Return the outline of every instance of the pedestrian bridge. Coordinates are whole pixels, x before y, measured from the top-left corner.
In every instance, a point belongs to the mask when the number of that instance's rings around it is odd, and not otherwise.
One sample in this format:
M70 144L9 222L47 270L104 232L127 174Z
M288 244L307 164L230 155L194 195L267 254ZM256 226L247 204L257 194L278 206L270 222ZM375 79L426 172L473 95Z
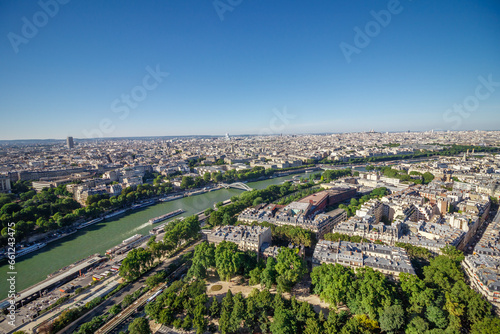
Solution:
M247 191L252 191L253 189L247 185L241 182L238 182L230 184L221 183L220 185L225 188L227 189L229 188L233 188L242 190Z

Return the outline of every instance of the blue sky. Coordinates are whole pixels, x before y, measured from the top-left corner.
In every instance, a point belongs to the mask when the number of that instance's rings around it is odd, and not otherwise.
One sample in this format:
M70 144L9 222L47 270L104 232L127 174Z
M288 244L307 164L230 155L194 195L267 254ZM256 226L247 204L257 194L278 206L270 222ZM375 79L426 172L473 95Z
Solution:
M53 138L102 136L107 137L206 134L310 133L327 132L426 130L500 129L500 5L499 1L431 0L371 1L349 0L335 1L233 0L173 1L69 1L44 0L36 1L1 1L0 6L0 92L1 139ZM371 12L379 13L383 24L377 22ZM467 109L460 111L452 106L465 104ZM355 27L365 36L356 38ZM345 57L346 45L353 53ZM159 71L155 79L149 72Z

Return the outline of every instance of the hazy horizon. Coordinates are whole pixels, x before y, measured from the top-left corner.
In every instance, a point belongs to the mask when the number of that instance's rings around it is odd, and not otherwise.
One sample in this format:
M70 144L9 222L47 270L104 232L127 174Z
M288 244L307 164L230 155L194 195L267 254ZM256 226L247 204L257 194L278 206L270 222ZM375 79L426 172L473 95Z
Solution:
M183 137L187 138L200 137L217 137L224 138L227 134L216 134L212 135L202 134L183 134L181 135L163 135L131 136L109 137L81 138L73 137L74 140L94 141L95 140L136 139L159 138L179 138ZM288 136L297 136L320 135L347 134L361 134L370 133L370 131L351 131L349 132L323 132L311 133L265 134L253 134L249 133L233 134L228 133L230 137L244 137L267 136L274 136L276 137L281 135ZM379 133L383 134L388 133L394 134L399 133L424 133L432 131L437 132L472 132L477 131L498 132L500 129L488 129L484 130L474 129L452 130L441 130L432 129L428 130L416 130L412 131L408 130L392 131L375 131L372 133ZM29 138L7 139L0 139L0 142L19 141L59 141L66 142L67 137L62 138Z

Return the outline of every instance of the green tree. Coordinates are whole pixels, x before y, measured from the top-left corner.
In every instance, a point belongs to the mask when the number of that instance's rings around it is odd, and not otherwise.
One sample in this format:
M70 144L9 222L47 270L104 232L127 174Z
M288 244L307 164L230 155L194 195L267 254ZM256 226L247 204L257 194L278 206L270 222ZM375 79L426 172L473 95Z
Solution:
M269 289L273 286L272 285L276 283L276 280L277 272L275 268L276 264L276 260L272 257L268 257L267 260L266 264L266 268L262 271L261 275L261 279L260 281L262 285Z
M415 316L410 322L406 328L405 333L408 334L417 334L426 333L429 328L429 326L428 322L419 316Z
M459 262L456 261L446 255L440 255L430 260L430 265L424 267L424 274L425 278L424 281L429 284L444 291L450 291L454 283L459 280L463 280L463 274L459 266Z
M316 315L311 305L307 302L297 302L296 298L292 295L292 310L295 315L296 319L298 322L298 326L302 327L305 326L307 319L311 318L315 318Z
M144 318L140 317L135 319L134 320L128 327L130 334L151 334L151 329L150 329L148 321Z
M468 321L472 324L478 323L491 314L491 304L482 298L480 294L471 289L468 289L466 298L467 302L467 310L466 312Z
M291 311L284 308L275 309L273 321L270 327L272 334L293 334L297 333L297 325L294 316Z
M210 216L213 211L214 213L214 209L210 208L207 208L204 212L205 216L208 217Z
M262 272L262 269L258 267L257 267L250 271L250 274L249 285L256 285L260 283L261 276Z
M367 267L357 269L356 273L357 279L353 281L347 297L347 304L352 313L359 314L366 314L372 319L377 319L377 315L381 313L385 308L393 304L394 289L389 283L383 274L368 267Z
M287 291L300 280L305 273L306 269L305 263L297 254L295 249L293 249L282 247L279 252L277 257L276 270L278 277L277 283L281 285L284 290Z
M219 330L220 330L222 334L230 333L231 323L231 319L232 309L234 304L233 300L233 296L231 290L228 290L228 291L222 301L221 306L221 315L219 321Z
M367 334L372 333L372 332L364 328L358 317L355 316L348 319L344 326L341 327L340 334ZM335 332L333 333L337 333L339 332Z
M401 273L399 279L400 277L400 285L403 292L409 303L407 305L407 312L412 313L420 314L425 308L425 307L434 305L435 298L435 294L433 289L427 288L424 282L418 276L405 273Z
M146 286L148 286L150 289L165 281L166 277L167 276L165 271L161 271L147 278L145 282Z
M188 315L186 315L183 322L182 323L181 328L185 330L186 331L190 330L193 326L193 322L190 316Z
M218 183L222 181L222 173L220 172L216 172L212 173L212 180L216 183Z
M230 214L226 212L223 216L222 226L223 225L233 225L234 221Z
M254 205L252 206L256 206L262 203L263 203L263 201L262 197L259 197L255 198L252 204Z
M481 321L474 324L471 329L471 334L496 334L500 333L500 318L496 317L486 317Z
M234 304L233 299L233 295L231 290L228 290L228 291L222 300L221 306L221 310L222 309L232 310Z
M121 308L120 304L116 304L112 306L109 311L110 314L114 315L118 314L121 310Z
M123 307L127 307L128 306L132 303L134 299L133 299L132 295L126 295L123 300L122 302L123 306Z
M198 303L195 308L194 310L193 319L193 327L197 329L196 330L197 334L199 334L203 333L206 329L208 322L206 318L205 319L206 309L204 303ZM201 296L206 297L206 294Z
M428 172L426 172L421 176L423 176L423 180L424 184L428 184L429 183L434 179L434 175Z
M405 314L403 307L400 305L391 305L393 306L386 307L383 311L380 317L380 328L384 331L388 333L395 333L402 329L405 323Z
M220 312L220 306L215 296L213 296L209 311L211 317L216 318L219 316Z
M11 215L15 212L19 211L21 210L21 206L17 203L7 203L2 206L0 210L0 216L5 215L3 214Z
M463 252L454 247L450 245L447 245L441 249L442 254L447 257L454 261L458 264L465 259Z
M313 317L311 317L307 319L305 327L304 334L322 334L323 332L322 326L320 322L315 318Z
M217 271L222 280L229 280L237 271L241 264L241 252L238 251L238 247L235 243L223 241L215 248L215 260Z
M448 321L446 315L442 309L436 306L428 306L426 312L426 318L438 328L445 329L448 325Z
M192 261L192 264L189 270L187 275L191 277L204 278L206 277L206 270L215 266L215 245L204 242L196 246L195 249Z
M337 305L346 303L346 299L352 282L354 278L354 273L352 269L348 267L345 267L339 264L323 264L314 268L311 274L311 279L314 286L314 292L320 296L324 300L330 303Z
M193 187L194 185L194 181L193 177L187 176L183 176L180 186L181 189L188 189Z
M120 275L129 280L137 278L140 274L142 270L149 267L152 263L153 258L150 250L141 248L135 248L128 253L126 257L122 262L122 264L120 267Z
M230 326L229 328L230 332L236 332L240 328L242 323L245 318L246 314L246 307L245 300L243 296L240 291L240 293L236 294L233 299L233 309L232 309Z
M205 182L209 182L211 177L210 173L208 172L206 172L203 177L203 179Z

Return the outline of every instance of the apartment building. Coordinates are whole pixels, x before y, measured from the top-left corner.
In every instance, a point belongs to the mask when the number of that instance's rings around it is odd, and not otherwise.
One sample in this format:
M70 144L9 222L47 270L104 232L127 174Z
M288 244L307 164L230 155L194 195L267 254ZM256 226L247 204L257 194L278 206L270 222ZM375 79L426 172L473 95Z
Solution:
M258 253L263 243L271 244L271 229L267 227L239 225L237 226L219 226L213 229L211 233L207 235L207 241L213 243L216 245L223 241L233 242L238 245L238 248L243 251L250 250Z
M500 315L500 257L478 254L466 256L462 262L462 266L469 279L471 287L483 295L495 308L496 313Z
M11 191L11 187L10 178L6 176L2 175L0 175L0 193L8 193Z
M390 276L393 278L398 278L400 273L416 274L407 255L405 250L401 248L383 245L368 243L354 243L343 241L336 242L321 240L317 243L314 251L312 260L313 266L317 266L323 263L338 264L354 268L358 268L366 266Z
M343 221L338 224L332 229L332 233L336 233L345 234L351 236L357 236L368 239L372 241L380 240L393 246L396 241L397 243L400 233L401 222L397 222L390 225L386 225L382 223L377 223L373 216L358 217L353 217L346 221Z
M284 207L276 205L262 205L256 208L247 208L238 216L238 220L244 222L267 222L278 226L287 225L300 227L314 232L317 238L321 238L325 234L331 232L334 226L347 218L346 211L341 209L332 211L327 214L322 213L314 215L314 218L308 218L312 203L307 203L293 202Z

